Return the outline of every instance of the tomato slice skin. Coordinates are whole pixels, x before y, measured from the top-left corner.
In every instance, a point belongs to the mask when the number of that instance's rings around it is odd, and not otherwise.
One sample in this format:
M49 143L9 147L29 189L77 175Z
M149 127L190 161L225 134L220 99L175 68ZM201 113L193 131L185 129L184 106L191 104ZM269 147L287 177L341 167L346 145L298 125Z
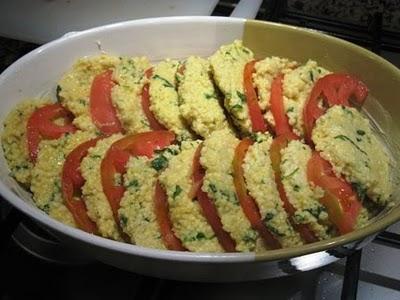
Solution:
M285 134L294 134L292 128L289 123L289 120L286 114L284 106L283 95L283 90L282 83L284 76L283 74L278 74L274 79L271 86L270 101L270 107L275 123L275 132L277 136Z
M170 145L175 139L174 133L167 131L151 131L137 134L132 134L114 142L108 150L104 158L101 163L101 178L103 190L111 207L115 221L119 224L118 210L120 206L120 201L125 191L124 186L116 186L114 182L115 175L118 173L122 174L126 172L125 166L131 155L132 156L145 156L149 158L153 156L155 150L164 148Z
M303 113L305 136L307 142L312 144L311 135L317 119L324 114L327 108L337 105L361 107L365 101L368 95L368 89L366 85L356 78L350 75L336 73L338 74L329 74L321 78L316 82L304 107ZM320 100L322 97L323 105L320 105Z
M116 133L123 132L122 126L119 120L115 109L112 103L111 92L112 89L115 84L112 80L112 70L108 70L96 76L95 77L92 83L90 93L90 111L92 120L95 125L103 134L107 136Z
M248 149L253 143L249 138L244 138L238 145L235 150L235 154L233 162L233 171L234 183L237 195L243 211L250 223L253 229L257 231L269 249L277 249L282 248L281 244L267 228L263 222L260 214L259 209L254 199L248 194L245 181L243 167L242 167L246 153L247 153Z
M145 114L148 121L152 130L166 130L166 128L161 124L158 121L155 117L153 113L150 109L150 102L149 87L149 83L148 83L143 86L143 87L141 95L141 104L144 114ZM153 71L151 67L150 69L146 70L145 75L148 79L149 78L153 75L152 74Z
M187 249L182 245L181 241L177 238L172 229L172 225L169 216L169 212L167 196L165 191L158 180L155 187L154 204L154 208L157 222L160 228L161 235L164 243L167 249L171 250L180 251L187 251Z
M98 232L96 224L88 217L86 206L82 198L73 196L76 194L81 194L81 188L84 184L84 180L80 171L80 164L83 158L87 155L89 148L94 147L100 138L95 138L81 144L68 154L64 163L62 173L62 192L64 203L71 213L75 221L79 228L89 233L97 234Z
M225 231L222 224L216 208L212 200L208 196L201 188L203 184L203 180L205 175L205 171L200 162L200 158L201 154L202 144L197 147L193 160L192 179L192 190L190 193L194 199L195 196L201 208L203 216L205 217L208 223L212 228L222 248L227 252L236 252L236 244L228 232Z
M270 148L270 152L271 164L274 172L275 178L275 182L278 189L281 200L284 208L287 214L288 214L289 220L294 229L298 232L303 240L307 243L312 243L318 241L318 240L314 233L311 229L307 224L297 224L294 219L294 215L296 211L294 207L289 201L285 192L283 184L281 180L281 172L280 168L281 160L281 155L280 151L287 146L290 141L298 139L298 137L292 133L286 133L275 138L272 143Z
M361 210L362 205L357 195L353 190L350 184L343 179L336 176L333 171L331 164L320 156L318 152L314 151L311 158L308 163L307 172L308 181L323 189L325 193L325 195L320 201L327 209L330 221L336 226L341 234L344 234L353 231L357 221L357 218Z
M254 67L257 60L249 61L245 66L243 76L243 85L247 103L249 111L249 116L251 121L252 127L252 132L266 132L268 129L264 120L261 109L258 103L257 98L257 94L253 86L252 75L254 71Z
M58 103L54 104L49 104L35 110L29 118L27 124L26 131L27 129L27 146L28 144L29 157L32 162L36 162L39 144L42 139L57 139L66 133L72 133L76 131L76 127L72 123L73 117L72 113ZM63 118L66 123L63 125L56 125L53 121L59 118Z

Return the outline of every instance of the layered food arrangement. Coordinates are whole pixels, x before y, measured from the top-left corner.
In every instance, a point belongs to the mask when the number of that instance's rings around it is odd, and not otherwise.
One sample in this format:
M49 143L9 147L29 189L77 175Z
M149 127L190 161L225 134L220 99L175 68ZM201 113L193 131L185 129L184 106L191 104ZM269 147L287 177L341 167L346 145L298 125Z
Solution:
M105 54L79 59L60 79L56 88L56 99L30 99L22 101L7 116L2 134L2 148L12 176L24 187L32 192L32 198L37 207L60 222L103 237L151 248L198 252L260 252L303 245L345 234L364 226L385 207L391 204L392 182L389 156L369 120L360 110L368 95L368 87L354 76L330 72L312 60L302 63L275 56L256 60L253 52L239 41L221 47L209 58L191 56L182 61L167 59L153 65L146 57L121 57Z

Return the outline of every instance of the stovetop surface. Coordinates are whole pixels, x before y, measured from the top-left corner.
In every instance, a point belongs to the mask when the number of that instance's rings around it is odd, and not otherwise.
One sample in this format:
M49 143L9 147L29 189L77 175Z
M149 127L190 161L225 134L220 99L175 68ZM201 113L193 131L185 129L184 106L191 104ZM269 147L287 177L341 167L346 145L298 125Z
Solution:
M121 298L132 299L229 299L339 299L341 295L346 259L322 268L282 278L240 283L196 283L165 280L147 277L117 269L102 263L83 259L67 264L52 262L37 257L22 249L14 233L14 238L10 238L6 244L0 246L0 269L4 275L0 284L0 299L96 299L100 300ZM257 18L304 26L322 30L357 43L378 53L400 67L400 54L399 40L395 32L400 30L400 1L368 1L368 10L361 1L317 0L265 0ZM382 239L374 241L362 251L358 299L400 299L400 251L399 244L388 244ZM19 57L38 46L37 45L6 39L0 37L0 72ZM237 1L233 0L220 1L213 15L228 15ZM388 232L400 234L400 223L389 227ZM0 202L0 218L6 209ZM340 23L336 24L331 20L336 20L340 17Z

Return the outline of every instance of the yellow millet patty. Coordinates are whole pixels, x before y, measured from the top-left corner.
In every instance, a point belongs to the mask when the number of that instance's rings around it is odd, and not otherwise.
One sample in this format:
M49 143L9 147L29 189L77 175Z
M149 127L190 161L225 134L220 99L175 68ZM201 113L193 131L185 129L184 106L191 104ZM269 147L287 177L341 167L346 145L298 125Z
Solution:
M321 152L321 156L330 162L337 174L343 174L349 182L357 186L359 190L366 191L366 193L372 200L381 205L385 205L390 201L390 197L393 189L392 180L390 174L389 158L382 144L375 135L372 130L368 119L363 116L360 112L353 108L348 108L340 106L335 106L328 109L326 113L318 119L312 133L312 138L317 150Z
M228 126L222 107L220 105L214 85L211 76L210 65L207 60L196 56L190 56L184 63L185 68L183 77L179 80L179 88L178 90L181 103L180 106L180 110L186 121L196 133L205 138L214 130L222 129Z
M249 193L255 200L259 208L262 220L271 233L277 238L283 247L291 247L301 245L302 241L298 233L294 230L289 221L278 192L275 182L275 176L273 171L269 154L269 150L272 142L271 136L259 134L257 140L248 150L245 157L243 165L244 175Z
M243 133L251 133L251 123L249 117L247 104L243 86L243 74L246 63L254 59L253 53L247 48L243 46L242 41L237 40L230 44L221 46L209 59L211 64L214 79L217 85L224 95L225 98L224 103L225 107L232 117L235 123Z
M38 157L35 165L32 170L31 190L33 194L33 199L36 205L52 217L61 222L71 226L76 226L71 213L64 204L61 189L61 180L63 165L67 155L80 144L94 137L90 132L78 131L72 134L67 134L56 140L44 140L40 143Z
M169 206L169 214L173 227L173 231L187 249L194 252L223 252L223 251L211 227L203 215L200 207L197 201L193 199L189 196L192 186L192 182L193 158L196 150L201 141L195 141L193 142L183 142L181 146L181 152L170 160L168 166L159 178L160 182L164 187L167 194Z
M88 154L82 161L81 166L81 171L82 175L85 180L85 184L82 188L82 194L88 211L88 215L97 225L100 234L105 237L117 240L121 240L117 225L114 220L112 211L109 203L103 191L101 180L101 171L100 173L101 162L112 143L121 138L122 134L115 134L97 142L96 146L89 149Z
M328 222L328 215L324 206L317 200L323 196L323 192L321 189L312 187L309 183L307 177L307 165L312 153L310 147L297 140L289 142L287 147L281 150L282 159L281 164L281 179L288 199L295 209L294 220L299 224L308 224L319 239L325 239L330 238Z
M292 71L296 66L297 68L298 63L294 61L288 60L290 59L273 56L272 57L268 57L255 63L255 71L253 74L253 81L254 85L257 89L258 93L258 100L260 108L264 111L268 110L270 106L270 95L271 85L276 76L280 74L286 74Z
M136 133L148 131L150 128L148 121L143 111L141 101L141 96L143 87L148 81L144 73L151 65L146 57L121 57L120 62L116 67L113 73L113 80L117 83L112 90L112 100L117 112L118 117L127 133Z
M232 163L235 149L239 142L228 129L214 131L205 141L201 153L200 161L206 172L202 189L214 202L221 220L223 227L232 237L236 242L236 250L243 252L254 251L258 237L257 232L252 229L249 222L243 212L236 194L232 175L233 171Z
M27 187L29 187L31 180L31 173L33 166L29 158L29 152L28 150L26 132L27 122L32 113L38 108L50 103L52 101L45 99L29 99L17 104L15 108L8 113L3 125L4 128L1 137L1 141L5 159L6 159L11 172L10 175L14 177L17 181Z
M303 111L305 103L308 98L315 83L318 79L330 73L330 72L323 68L318 66L318 64L314 61L310 60L305 64L300 66L292 71L285 74L283 81L283 98L285 110L289 119L289 123L293 128L294 132L299 135L303 135L304 128L303 115Z
M155 186L157 179L157 171L151 167L151 161L145 157L131 157L127 165L127 172L124 176L124 184L126 191L121 201L121 206L119 210L119 216L122 229L130 238L132 243L145 247L162 249L166 249L161 238L160 229L157 222L154 210L154 200Z
M74 119L73 123L80 129L85 130L96 131L96 128L91 118L89 106L90 92L92 82L95 76L115 67L120 62L119 57L103 54L101 55L81 58L75 62L71 70L64 74L58 84L60 90L59 93L62 105L72 112L76 118Z
M150 109L159 122L167 128L175 133L180 140L192 139L192 135L188 129L184 120L180 112L177 89L176 75L179 62L175 60L171 60L167 59L154 66L153 71L153 75L150 81L150 87L149 91L150 95Z

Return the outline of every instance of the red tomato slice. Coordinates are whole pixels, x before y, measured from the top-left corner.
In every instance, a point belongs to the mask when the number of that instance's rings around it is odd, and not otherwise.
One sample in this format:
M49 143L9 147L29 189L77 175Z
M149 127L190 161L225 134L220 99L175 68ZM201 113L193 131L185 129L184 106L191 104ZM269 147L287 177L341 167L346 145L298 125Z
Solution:
M73 216L74 219L79 228L87 232L97 234L97 225L87 216L87 209L84 202L81 198L75 195L81 195L81 188L85 182L80 171L80 166L82 159L88 154L88 149L96 145L99 138L96 138L83 143L77 147L67 156L63 166L62 175L62 193L65 204Z
M163 125L158 122L150 108L149 84L150 83L148 83L143 86L141 97L141 103L144 114L145 114L148 121L152 130L164 130L166 129ZM152 76L152 68L151 68L147 70L146 70L145 74L148 79Z
M350 184L346 182L343 178L339 178L335 175L329 162L323 159L318 152L314 152L308 163L307 174L309 181L325 190L325 196L320 201L327 209L329 217L332 223L335 224L341 234L344 234L353 231L362 205L357 195L353 190Z
M115 109L112 103L111 92L114 83L112 80L112 72L113 71L109 70L105 72L96 76L93 81L91 86L90 97L90 111L92 119L96 127L105 135L110 135L116 133L122 132L123 130L122 126L119 120Z
M259 209L254 199L248 194L245 181L243 167L242 167L244 160L246 154L248 149L253 143L251 140L246 138L241 141L238 145L235 150L235 154L233 162L233 173L235 189L239 199L242 208L244 213L249 221L253 229L259 233L267 247L270 249L277 249L281 248L281 244L267 228L263 222L260 214Z
M334 105L352 106L361 107L365 101L368 94L368 89L364 83L348 74L328 74L317 81L314 86L304 108L303 114L305 131L305 135L307 142L311 143L311 137L312 129L314 128L316 120L322 115L323 115L328 108Z
M297 224L294 219L294 215L296 210L293 206L288 199L281 180L281 173L280 169L281 159L281 150L287 147L288 143L292 140L298 139L298 137L292 133L288 133L279 136L273 140L273 143L271 144L270 153L271 162L275 177L275 180L280 196L284 208L289 217L289 221L294 228L300 235L305 242L308 243L316 242L318 239L310 228L307 224Z
M119 224L118 210L120 206L120 201L125 191L124 186L116 186L114 182L116 173L125 174L125 166L130 156L143 156L152 157L155 150L164 148L170 145L174 141L175 136L172 132L166 131L151 131L127 136L113 143L106 153L104 158L101 163L101 177L103 190L110 204L116 223Z
M180 251L186 251L187 249L182 245L181 241L177 238L172 229L172 225L169 216L169 208L166 194L160 183L157 181L156 185L154 198L155 212L156 217L160 230L163 241L167 249L171 250Z
M30 160L35 163L37 157L39 144L42 139L57 139L66 133L71 133L76 131L76 127L72 123L73 115L66 109L59 104L49 104L35 110L29 118L27 124L27 142ZM65 122L64 125L58 125L54 123L54 119L63 118Z
M202 145L199 145L195 153L193 160L193 164L192 179L193 185L191 194L193 197L197 197L197 200L201 208L203 216L205 217L208 223L212 228L219 242L223 249L227 252L236 252L236 243L229 234L229 233L224 230L219 216L216 208L212 200L208 197L207 193L203 192L201 189L205 172L200 163L200 158Z
M275 77L273 81L271 86L270 101L271 112L273 116L275 123L275 132L277 136L284 134L294 134L291 126L290 126L288 118L285 111L283 97L283 90L282 86L283 74L279 74L279 75Z
M265 132L268 130L262 114L262 112L257 100L257 95L253 85L252 75L254 71L254 66L256 62L254 59L253 61L249 62L245 65L243 79L243 84L246 98L249 111L249 116L251 121L252 127L252 132Z

